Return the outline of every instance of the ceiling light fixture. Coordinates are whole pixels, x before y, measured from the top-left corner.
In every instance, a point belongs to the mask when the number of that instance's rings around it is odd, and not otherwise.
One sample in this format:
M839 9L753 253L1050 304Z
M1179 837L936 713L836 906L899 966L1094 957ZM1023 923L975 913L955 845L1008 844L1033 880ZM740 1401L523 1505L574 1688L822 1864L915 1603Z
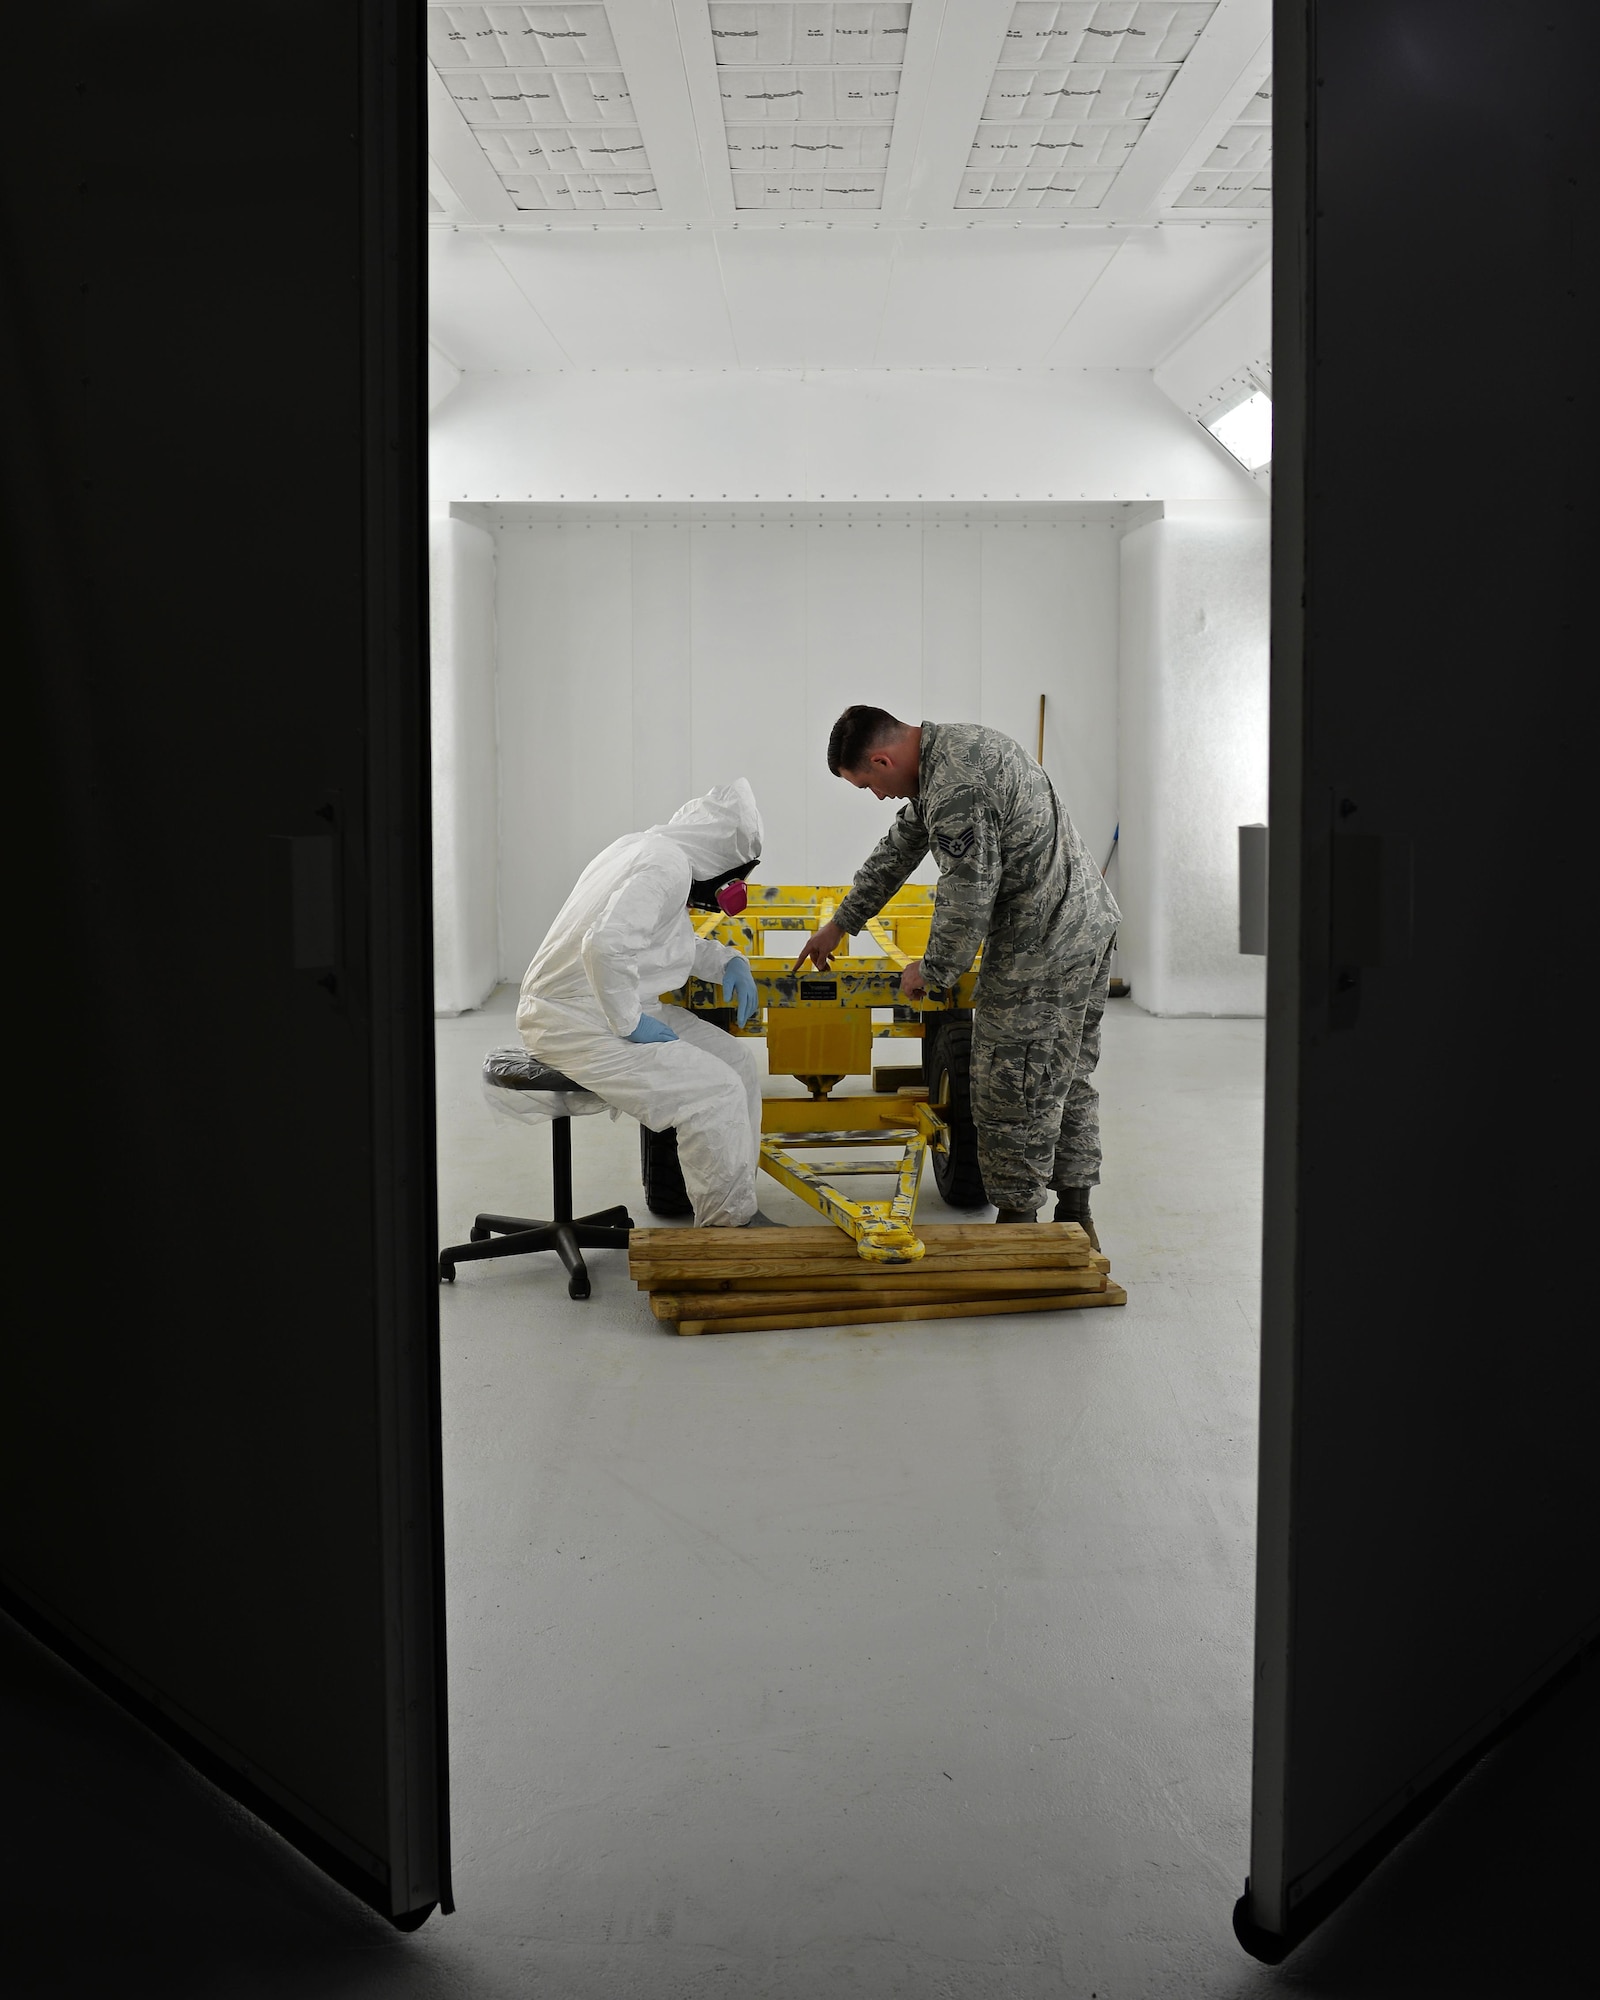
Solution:
M1270 396L1257 388L1204 418L1204 427L1252 474L1270 467L1272 455L1272 408Z

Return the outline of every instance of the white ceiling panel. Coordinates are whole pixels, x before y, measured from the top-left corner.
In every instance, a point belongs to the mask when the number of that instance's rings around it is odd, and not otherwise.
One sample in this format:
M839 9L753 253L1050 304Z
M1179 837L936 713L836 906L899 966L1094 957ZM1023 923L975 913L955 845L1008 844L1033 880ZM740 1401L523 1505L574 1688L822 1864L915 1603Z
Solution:
M429 335L453 363L466 370L558 370L572 366L571 361L494 250L501 238L442 229L430 232Z
M1143 121L1152 116L1176 74L1174 69L1086 68L998 69L991 83L982 113L984 123L1062 118L1073 121Z
M556 230L529 235L509 232L495 239L499 254L575 366L585 369L737 366L738 362L713 239L695 232L581 233Z
M786 0L755 0L755 4L727 5L710 5L711 32L718 66L819 64L901 66L911 11L909 0L880 4L786 4Z
M431 3L427 9L430 58L435 72L518 212L659 211L661 203L605 6L589 0L573 6L474 7ZM521 142L506 128L532 128Z
M765 122L892 121L898 99L899 71L804 69L769 71L723 69L719 74L719 87L726 123Z
M498 125L632 124L635 115L625 77L617 71L462 70L438 72L469 125L475 128Z
M892 271L877 360L884 367L1018 367L1040 363L1113 256L1116 247L1109 241L1022 230L995 234L985 230L933 229L901 238Z
M489 255L442 254L434 317L442 344L468 366L593 368L1150 366L1266 253L1271 174L1270 0L739 0L575 0L570 6L462 6L429 0L430 185L438 234L483 232Z
M795 367L864 368L874 364L896 239L877 232L834 233L761 231L726 232L719 240L721 273L741 365L760 368Z
M1272 81L1269 76L1254 92L1229 128L1216 142L1200 170L1176 198L1173 206L1178 210L1211 209L1270 210L1272 181Z
M812 209L880 210L912 14L907 0L884 4L790 4L790 0L755 0L755 4L710 6L709 23L735 209L749 211Z
M1005 209L1097 208L1115 180L1113 172L1081 172L1064 169L1053 172L1049 167L1029 172L965 173L956 206L962 210Z
M1254 125L1235 125L1217 144L1205 162L1207 172L1252 173L1269 169L1272 156L1272 134L1270 126Z
M970 169L996 171L1039 169L1119 169L1143 133L1140 123L1076 123L1054 120L1020 124L986 123L979 126L968 162Z
M1220 228L1205 230L1164 227L1157 232L1142 232L1122 242L1107 270L1063 330L1047 356L1051 366L1154 368L1183 337L1237 290L1268 258L1270 245L1265 232Z
M612 173L638 165L644 161L644 144L637 128L552 126L521 130L503 129L483 133L480 144L487 160L501 176L535 173Z
M596 174L573 173L561 174L508 174L501 177L519 211L546 212L636 212L659 211L659 196L648 175Z
M759 173L735 171L732 176L736 206L742 210L838 211L875 210L881 208L885 174L844 167L816 172L769 170Z
M882 172L887 168L893 125L865 123L858 125L737 125L727 128L728 163L733 171L757 172L850 168Z
M615 65L618 58L603 5L543 6L462 6L429 2L427 27L429 59L439 68L537 65L542 68Z
M1140 0L1018 0L1002 42L955 204L964 211L1090 209L1102 206L1218 9L1218 0L1184 0L1170 6Z
M1177 199L1175 206L1178 211L1215 210L1263 212L1271 209L1272 183L1271 170L1270 165L1252 172L1218 174L1209 172L1197 176Z
M1011 66L1066 61L1181 63L1190 53L1216 9L1216 0L1180 0L1180 4L1126 4L1126 0L1019 0L1007 32L1003 62Z

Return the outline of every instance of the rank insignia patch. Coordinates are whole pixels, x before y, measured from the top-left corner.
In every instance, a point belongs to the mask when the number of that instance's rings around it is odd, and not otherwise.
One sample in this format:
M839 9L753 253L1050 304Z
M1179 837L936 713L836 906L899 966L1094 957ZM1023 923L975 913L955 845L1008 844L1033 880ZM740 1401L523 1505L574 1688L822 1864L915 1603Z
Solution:
M975 827L970 826L953 836L941 833L936 836L938 846L947 854L956 859L964 858L972 847L975 837Z

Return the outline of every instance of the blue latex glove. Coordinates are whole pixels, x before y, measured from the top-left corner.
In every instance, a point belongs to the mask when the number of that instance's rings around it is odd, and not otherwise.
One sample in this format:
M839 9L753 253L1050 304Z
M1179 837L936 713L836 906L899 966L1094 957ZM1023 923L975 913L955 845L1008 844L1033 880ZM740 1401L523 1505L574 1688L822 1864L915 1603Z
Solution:
M675 1032L663 1022L644 1013L634 1031L624 1038L634 1044L646 1044L675 1042L678 1038Z
M758 1013L760 1004L757 989L750 966L741 955L729 961L722 974L721 985L724 996L732 999L736 1004L738 1025L742 1028Z

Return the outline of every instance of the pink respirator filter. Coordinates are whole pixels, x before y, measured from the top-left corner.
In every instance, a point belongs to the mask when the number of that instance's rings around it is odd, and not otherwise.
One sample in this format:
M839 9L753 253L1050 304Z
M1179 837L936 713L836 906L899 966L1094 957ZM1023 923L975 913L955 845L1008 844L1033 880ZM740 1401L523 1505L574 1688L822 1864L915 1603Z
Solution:
M719 907L726 916L733 917L742 913L748 905L747 885L742 881L732 881L715 891L715 899Z

